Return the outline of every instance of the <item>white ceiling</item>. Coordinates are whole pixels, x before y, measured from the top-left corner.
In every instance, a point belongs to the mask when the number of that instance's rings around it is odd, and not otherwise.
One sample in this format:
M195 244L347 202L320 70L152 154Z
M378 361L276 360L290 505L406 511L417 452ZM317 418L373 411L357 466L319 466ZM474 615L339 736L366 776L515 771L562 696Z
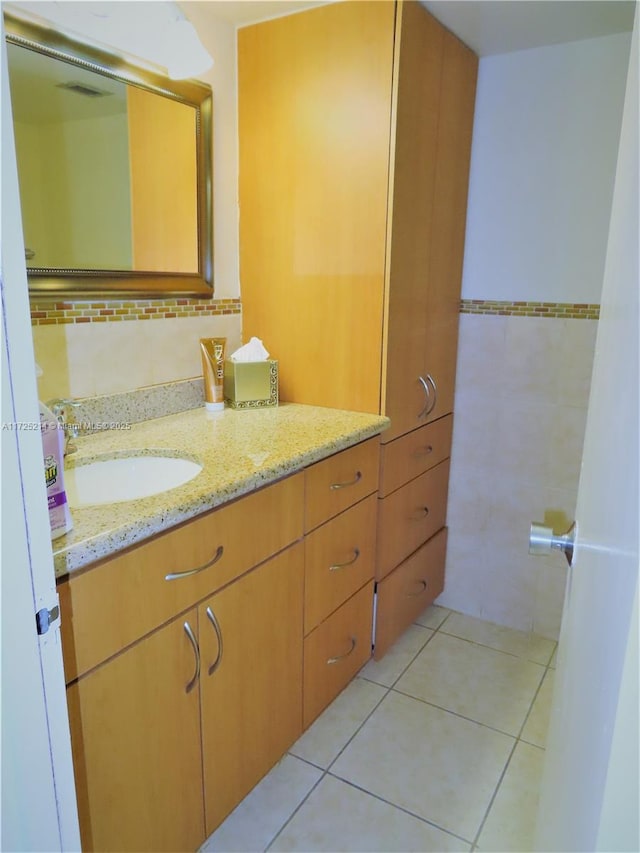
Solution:
M419 0L439 20L481 56L505 53L534 47L596 37L632 30L635 0ZM240 26L324 4L321 0L224 0L198 0L209 6L211 14ZM49 2L26 2L19 0L10 5L27 8L45 17ZM133 7L147 5L123 0Z
M498 54L547 45L601 36L632 30L635 0L420 0L445 26L457 35L480 56ZM213 14L240 26L316 6L323 2L297 2L293 0L199 0L209 3Z
M437 19L458 36L480 56L485 56L607 35L632 30L635 3L615 0L522 0L420 0Z

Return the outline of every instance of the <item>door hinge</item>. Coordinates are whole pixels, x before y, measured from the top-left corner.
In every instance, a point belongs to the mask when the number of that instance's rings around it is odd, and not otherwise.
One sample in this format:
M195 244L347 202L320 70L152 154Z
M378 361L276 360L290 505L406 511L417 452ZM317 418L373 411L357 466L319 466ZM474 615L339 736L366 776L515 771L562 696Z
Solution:
M60 609L58 605L55 605L52 609L43 608L35 614L36 621L37 633L40 635L46 634L51 626L60 619Z

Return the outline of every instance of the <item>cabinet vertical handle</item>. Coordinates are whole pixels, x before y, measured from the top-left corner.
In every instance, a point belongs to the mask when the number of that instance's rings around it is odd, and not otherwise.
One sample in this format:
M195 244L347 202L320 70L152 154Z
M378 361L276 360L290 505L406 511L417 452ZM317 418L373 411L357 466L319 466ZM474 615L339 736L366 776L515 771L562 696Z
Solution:
M360 550L356 547L354 550L354 555L352 559L346 562L339 564L334 564L329 566L329 571L336 571L354 564L358 559L360 555Z
M224 550L224 546L219 545L212 559L202 566L189 570L178 572L170 573L165 576L165 580L170 581L191 576L203 571L216 563L222 557Z
M425 404L423 408L417 416L418 420L424 417L432 410L433 406L432 405L430 409L431 398L431 394L429 386L423 377L419 375L418 379L424 391L426 399Z
M200 650L192 629L188 621L184 621L184 630L192 645L194 651L196 664L195 672L193 677L186 686L185 691L187 693L191 692L199 680L200 672Z
M218 641L218 654L215 661L208 667L208 675L211 676L220 665L223 653L223 644L222 633L218 622L211 608L212 607L206 607L206 615L213 627Z
M330 490L337 490L357 484L361 480L362 476L362 472L358 470L353 480L346 482L339 483L335 483L330 485Z
M337 663L342 660L348 657L355 649L357 644L357 640L355 637L351 637L350 640L351 644L350 648L345 654L327 659L327 664L330 665Z
M431 374L428 373L426 377L433 389L433 402L426 414L431 414L435 408L437 404L437 388L436 383Z
M406 593L406 597L417 597L421 595L426 591L427 587L427 580L422 579L417 582L422 586L418 592L410 593Z

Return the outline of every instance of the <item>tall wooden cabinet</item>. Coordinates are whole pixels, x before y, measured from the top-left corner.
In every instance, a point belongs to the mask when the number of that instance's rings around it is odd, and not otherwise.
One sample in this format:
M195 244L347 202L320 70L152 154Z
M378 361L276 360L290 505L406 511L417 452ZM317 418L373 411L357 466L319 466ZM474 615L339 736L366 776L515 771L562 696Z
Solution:
M412 558L412 579L421 564L425 574L420 606L426 606L441 590L446 534L434 548L420 548L444 528L447 490L467 193L478 58L414 0L345 0L239 30L240 266L244 337L258 335L279 362L281 399L386 414L392 424L382 436L381 482L393 482L393 489L379 493L377 584ZM380 543L403 540L395 564L380 553ZM402 630L403 620L394 615L392 632L380 623L389 608L378 609L378 628L388 637ZM387 471L402 458L402 475ZM433 423L438 438L436 455L430 430ZM428 525L415 520L427 512Z

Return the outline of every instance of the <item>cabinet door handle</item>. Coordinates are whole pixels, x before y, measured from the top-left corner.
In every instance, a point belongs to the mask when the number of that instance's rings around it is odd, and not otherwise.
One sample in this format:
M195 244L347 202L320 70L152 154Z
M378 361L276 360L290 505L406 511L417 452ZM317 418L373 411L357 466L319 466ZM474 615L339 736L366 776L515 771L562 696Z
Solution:
M350 638L351 645L350 649L345 654L327 659L327 664L330 665L337 663L342 660L348 657L355 649L357 644L357 640L354 636Z
M212 607L206 607L206 615L213 627L218 641L218 654L215 661L208 667L208 675L211 676L220 665L223 653L223 644L222 633L218 622L211 608Z
M433 389L433 402L426 413L428 415L432 413L435 408L437 404L437 387L434 379L431 374L427 374L427 379Z
M362 473L358 470L356 474L354 479L350 481L341 483L335 483L330 485L330 490L336 490L355 485L360 481L362 477Z
M417 597L421 595L426 591L427 587L427 581L422 579L417 582L421 585L421 589L417 592L411 593L406 593L406 597Z
M196 664L195 672L193 677L186 686L185 691L187 693L191 692L199 680L200 672L200 652L198 644L191 627L188 621L184 621L184 630L192 645L194 651Z
M220 545L212 559L205 564L199 567L193 569L180 572L176 572L170 573L165 576L165 580L170 581L191 576L196 574L214 565L222 557L224 550L224 546Z
M416 514L412 515L409 520L415 521L419 521L425 519L429 514L429 508L426 506L419 508Z
M429 456L433 451L433 445L428 445L422 448L418 448L414 451L413 456L416 457Z
M335 571L352 565L356 562L360 555L360 550L356 547L354 550L354 555L352 559L346 562L339 564L334 564L329 567L329 571Z
M426 399L425 404L423 408L417 416L418 420L424 417L432 410L433 406L430 407L431 398L431 394L429 386L423 377L419 375L418 379L422 386L425 394Z

